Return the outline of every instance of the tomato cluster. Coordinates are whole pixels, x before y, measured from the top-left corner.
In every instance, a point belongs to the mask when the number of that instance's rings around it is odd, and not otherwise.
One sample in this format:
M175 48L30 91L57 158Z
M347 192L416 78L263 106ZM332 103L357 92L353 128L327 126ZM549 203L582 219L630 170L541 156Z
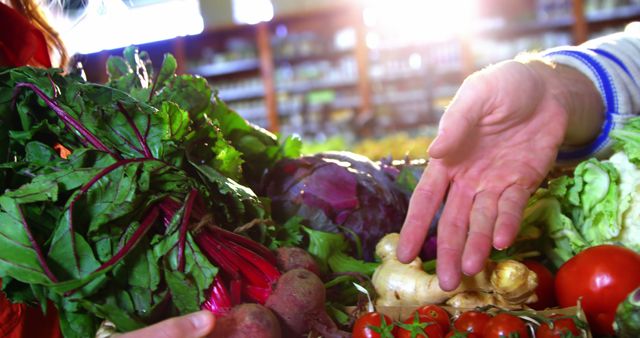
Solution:
M585 337L581 329L582 322L573 317L560 316L547 318L539 325L527 325L525 321L513 313L505 312L492 313L481 310L472 310L463 312L459 315L452 318L446 310L436 305L426 305L416 310L412 315L401 322L394 322L388 316L373 312L367 313L358 318L353 329L353 338L407 338L411 337L442 338L502 338L506 337L517 338L530 338L532 330L535 330L535 338L556 338Z

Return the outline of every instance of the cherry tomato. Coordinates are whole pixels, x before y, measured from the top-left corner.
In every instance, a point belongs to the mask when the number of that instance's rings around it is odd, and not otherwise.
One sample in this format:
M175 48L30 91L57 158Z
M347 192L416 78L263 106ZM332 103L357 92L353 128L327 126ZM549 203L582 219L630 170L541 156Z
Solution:
M357 319L353 326L352 335L353 338L393 338L393 321L388 316L375 312L368 312ZM382 319L382 318L384 318L384 323Z
M536 310L542 310L553 307L556 305L554 286L554 277L550 270L540 262L533 260L527 260L522 262L531 270L537 274L538 284L535 290L538 299L536 302L526 305Z
M430 317L420 315L416 312L414 312L414 316L406 319L405 321L397 326L394 337L397 338L412 338L416 337L437 338L443 338L444 334L440 325L440 324Z
M579 298L582 297L581 304L593 333L597 335L613 335L614 332L612 326L617 306L631 292L640 285L640 255L632 250L620 246L610 245L601 245L586 249L570 259L561 266L556 276L555 285L555 291L558 304L562 307L575 306Z
M523 320L516 316L506 313L499 313L493 317L487 322L482 334L483 338L502 338L507 337L528 338L529 336L527 328Z
M452 330L444 337L447 338L479 338L482 337L478 334L472 332L460 331L456 330Z
M421 307L416 310L420 316L425 316L431 318L441 326L443 333L449 332L450 328L450 317L448 312L441 307L436 305L426 305Z
M459 315L454 321L453 325L456 330L461 331L471 332L479 334L483 334L482 333L486 324L491 318L489 314L479 311L466 311Z
M544 323L536 329L536 338L563 338L578 337L582 337L582 333L578 328L573 318L567 317L562 318L554 319L551 325L548 323Z

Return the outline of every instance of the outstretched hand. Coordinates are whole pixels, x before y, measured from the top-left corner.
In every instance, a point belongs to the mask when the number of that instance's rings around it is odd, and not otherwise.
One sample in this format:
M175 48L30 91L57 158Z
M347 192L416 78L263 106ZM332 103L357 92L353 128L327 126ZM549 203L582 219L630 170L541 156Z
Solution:
M561 95L555 84L546 77L554 72L548 65L536 65L507 61L488 68L471 76L464 82L441 120L438 134L430 148L428 165L413 194L401 234L397 257L405 263L416 257L424 241L430 223L439 207L446 201L438 226L437 251L437 273L441 289L451 290L459 285L462 273L469 275L477 274L483 267L492 247L503 249L511 245L518 232L523 210L531 194L540 184L552 167L559 148L563 141L570 117L568 111L572 99Z

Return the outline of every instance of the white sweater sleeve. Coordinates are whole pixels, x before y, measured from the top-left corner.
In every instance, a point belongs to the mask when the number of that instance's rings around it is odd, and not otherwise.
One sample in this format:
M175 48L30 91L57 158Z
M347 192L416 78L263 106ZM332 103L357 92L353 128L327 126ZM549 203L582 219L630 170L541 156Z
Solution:
M543 56L556 63L571 66L581 71L591 79L600 93L605 107L605 120L600 134L591 144L578 148L562 148L558 156L558 161L573 161L593 156L604 157L611 155L611 140L609 136L611 130L622 127L630 117L640 114L640 31L629 27L625 31L589 41L577 47L561 47L550 49L544 52Z

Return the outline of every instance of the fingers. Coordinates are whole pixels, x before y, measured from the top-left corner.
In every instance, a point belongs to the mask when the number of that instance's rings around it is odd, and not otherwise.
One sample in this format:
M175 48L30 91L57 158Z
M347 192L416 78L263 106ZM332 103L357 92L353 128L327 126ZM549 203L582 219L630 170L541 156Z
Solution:
M479 272L484 268L486 260L490 253L493 240L493 232L498 212L498 203L499 193L491 191L480 191L475 197L470 216L470 228L462 257L462 272L467 275L473 275Z
M169 319L145 328L123 334L116 337L121 338L199 338L208 335L213 329L215 325L215 317L210 311L200 311L183 316Z
M406 218L400 234L399 242L403 244L398 246L396 255L399 261L406 263L410 262L417 256L420 251L428 231L430 223L441 204L449 182L448 176L445 168L435 161L430 161L412 195L409 205Z
M454 290L459 284L461 276L461 258L467 235L468 222L473 199L473 191L454 182L449 193L438 227L437 256L437 265L436 270L441 288L446 291Z
M512 185L506 189L501 195L498 205L498 213L493 238L493 246L497 249L504 249L511 245L518 233L521 221L523 211L526 205L530 195L529 191L521 186L517 185Z
M477 94L481 88L476 88L479 86L478 81L467 81L458 92L442 117L440 121L438 135L429 148L429 153L430 157L439 159L454 152L463 144L465 139L476 125L484 113L483 106L484 97Z

